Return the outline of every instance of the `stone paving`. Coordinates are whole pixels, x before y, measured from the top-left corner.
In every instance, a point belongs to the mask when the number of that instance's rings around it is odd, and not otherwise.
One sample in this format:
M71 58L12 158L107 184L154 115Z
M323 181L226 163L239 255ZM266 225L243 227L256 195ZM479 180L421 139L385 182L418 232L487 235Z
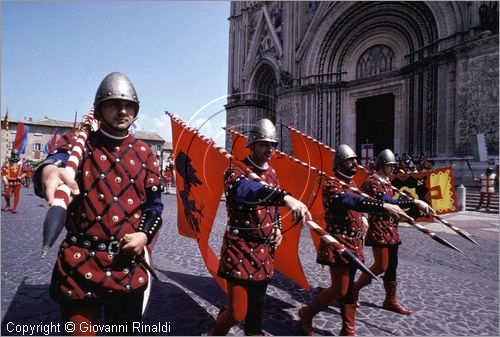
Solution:
M403 304L415 311L411 316L400 315L380 308L383 298L383 285L373 283L362 291L360 298L362 306L357 313L357 331L359 335L391 336L398 335L453 335L457 336L476 335L499 336L499 253L498 214L487 214L476 212L464 212L445 216L451 222L472 234L479 243L479 247L461 238L439 223L432 223L427 226L462 250L461 254L443 246L406 224L400 228L403 243L400 247L398 274L398 296ZM165 208L163 218L165 222L154 252L154 264L160 281L153 281L150 302L144 316L144 323L149 326L169 323L170 333L141 333L145 335L199 335L208 331L212 325L220 307L225 304L225 295L205 269L195 241L177 235L175 195L164 195ZM35 196L31 190L23 189L18 214L2 213L1 250L1 291L2 335L21 335L10 331L14 325L56 324L60 322L58 306L48 297L48 287L57 249L53 248L47 258L40 259L43 220L47 209L45 201ZM264 323L264 329L271 335L297 335L298 308L308 303L318 290L308 293L278 273L269 287ZM309 233L304 229L299 249L305 272L313 287L329 287L328 271L317 266ZM339 308L333 305L315 318L314 324L322 335L335 335L339 333L341 321ZM218 254L226 218L224 203L221 202L210 243ZM242 329L238 326L230 330L230 335L242 335ZM366 249L367 265L372 263L371 249ZM62 335L53 331L51 335Z

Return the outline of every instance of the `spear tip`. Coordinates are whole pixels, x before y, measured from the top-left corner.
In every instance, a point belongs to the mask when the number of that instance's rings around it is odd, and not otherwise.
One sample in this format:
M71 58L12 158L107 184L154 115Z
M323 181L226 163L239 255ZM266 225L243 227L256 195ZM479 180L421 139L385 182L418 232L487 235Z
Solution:
M463 254L464 254L460 249L456 247L452 244L446 240L436 235L433 235L432 238L442 244Z

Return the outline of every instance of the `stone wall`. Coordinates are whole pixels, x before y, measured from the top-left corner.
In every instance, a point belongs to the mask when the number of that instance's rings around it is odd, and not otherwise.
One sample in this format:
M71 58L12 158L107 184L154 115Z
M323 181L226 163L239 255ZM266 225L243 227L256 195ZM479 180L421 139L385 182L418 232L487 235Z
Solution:
M488 155L498 155L499 108L498 103L499 80L498 47L498 35L492 37L486 36L457 49L457 79L456 114L457 118L456 131L456 155L470 155L472 151L470 138L479 133L485 133Z

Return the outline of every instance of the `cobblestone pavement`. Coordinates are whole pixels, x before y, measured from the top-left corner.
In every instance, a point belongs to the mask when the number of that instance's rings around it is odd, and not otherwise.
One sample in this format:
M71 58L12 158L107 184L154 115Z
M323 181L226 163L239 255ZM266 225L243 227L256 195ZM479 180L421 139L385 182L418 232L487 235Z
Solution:
M458 336L473 335L499 336L499 253L498 214L487 214L476 212L468 212L445 216L449 221L474 235L481 247L464 240L437 222L427 226L464 251L463 255L443 246L407 225L400 228L403 243L400 247L398 274L398 295L403 304L415 311L411 316L400 315L380 308L383 298L383 285L373 283L362 291L360 298L362 306L357 313L357 331L359 335L454 335ZM165 208L163 218L165 222L154 251L154 263L160 281L153 281L150 302L143 321L150 327L154 324L169 322L170 333L142 333L146 335L199 335L210 330L220 307L225 303L225 295L207 273L194 240L177 235L175 195L164 195ZM40 258L43 219L47 209L44 200L37 198L31 190L23 189L18 214L2 213L1 254L2 293L1 297L2 335L12 335L13 324L55 324L60 322L58 307L48 296L48 286L57 248L53 248L46 259ZM309 302L318 290L308 293L278 273L268 289L268 298L263 329L273 335L297 335L298 309ZM328 271L317 266L309 233L304 230L299 252L305 271L313 287L329 287ZM333 305L315 317L314 324L322 335L338 334L341 322L339 308ZM225 209L222 201L215 223L211 243L218 254L225 222ZM231 335L242 335L241 326L230 330ZM367 265L372 263L371 249L366 249ZM62 334L52 331L51 335Z

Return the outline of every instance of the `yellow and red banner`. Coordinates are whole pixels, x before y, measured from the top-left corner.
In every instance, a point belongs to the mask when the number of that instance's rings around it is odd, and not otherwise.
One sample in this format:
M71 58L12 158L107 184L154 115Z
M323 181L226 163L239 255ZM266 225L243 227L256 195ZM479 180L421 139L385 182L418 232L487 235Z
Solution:
M423 172L407 174L401 174L390 178L393 186L417 199L427 202L436 212L439 215L458 211L458 206L453 175L451 166L448 166ZM434 219L419 217L418 211L414 210L409 212L410 216L415 217L419 221L432 221ZM396 193L395 197L399 196Z

